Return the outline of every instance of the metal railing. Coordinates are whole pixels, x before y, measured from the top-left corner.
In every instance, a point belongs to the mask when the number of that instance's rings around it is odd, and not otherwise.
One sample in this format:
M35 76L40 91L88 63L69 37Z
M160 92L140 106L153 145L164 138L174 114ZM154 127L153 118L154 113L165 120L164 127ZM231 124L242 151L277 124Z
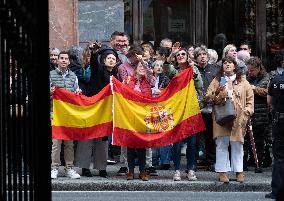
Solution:
M51 200L50 159L51 135L49 112L50 107L49 86L49 60L48 43L49 39L48 16L48 1L26 0L0 0L0 79L1 83L0 88L0 115L1 119L0 128L0 200L25 200L46 201Z

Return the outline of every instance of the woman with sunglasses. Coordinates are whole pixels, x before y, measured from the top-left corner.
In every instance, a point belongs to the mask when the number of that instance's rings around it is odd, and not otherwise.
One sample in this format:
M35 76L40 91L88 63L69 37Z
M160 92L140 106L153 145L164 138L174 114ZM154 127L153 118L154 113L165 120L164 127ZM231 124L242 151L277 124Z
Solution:
M188 53L186 49L185 48L181 48L175 53L175 58L177 62L177 66L173 67L169 65L164 66L164 71L169 75L175 75L179 73L183 70L187 68L193 68L194 76L194 82L197 93L199 97L201 97L200 93L202 93L203 83L199 70L194 66L194 62L188 58ZM187 178L189 181L193 181L197 180L197 178L195 174L196 165L196 161L195 157L196 153L196 135L193 135L184 140L187 142L187 155L186 153L187 161ZM178 142L176 142L173 146L173 159L175 168L175 172L173 178L174 181L180 181L181 179L180 169L181 153L181 149L182 141Z

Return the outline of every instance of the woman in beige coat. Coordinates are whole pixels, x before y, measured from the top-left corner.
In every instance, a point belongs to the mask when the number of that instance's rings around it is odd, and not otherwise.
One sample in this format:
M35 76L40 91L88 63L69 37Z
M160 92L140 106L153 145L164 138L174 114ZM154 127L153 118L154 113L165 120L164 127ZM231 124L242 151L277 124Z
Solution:
M224 103L227 98L231 98L234 104L236 113L236 117L234 121L224 126L217 124L213 112L213 138L215 139L216 147L216 158L215 171L219 173L219 179L221 182L228 183L229 179L227 173L228 171L232 171L236 173L237 182L244 182L243 165L243 145L247 122L250 116L253 112L254 98L253 90L247 80L242 76L242 72L238 69L235 59L231 57L226 57L222 59L222 67L218 75L214 78L209 87L205 96L205 100L214 104L219 104ZM229 149L228 151L229 143L231 146L231 164L229 157ZM222 76L225 83L220 82Z

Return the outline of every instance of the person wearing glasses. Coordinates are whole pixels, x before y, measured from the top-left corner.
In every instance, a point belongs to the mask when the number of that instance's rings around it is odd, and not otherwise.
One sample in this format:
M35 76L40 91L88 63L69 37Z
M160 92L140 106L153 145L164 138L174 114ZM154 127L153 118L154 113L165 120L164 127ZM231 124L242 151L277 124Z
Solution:
M187 49L183 48L179 48L175 55L175 59L177 62L178 66L174 67L170 65L165 65L163 66L165 74L167 75L171 75L167 77L172 77L172 75L175 75L179 73L183 70L187 68L193 68L194 76L194 82L198 97L202 97L201 95L203 87L203 83L199 70L194 66L194 62L187 57L189 57ZM187 161L187 171L186 169L187 174L186 176L189 181L193 181L197 180L197 178L195 174L196 164L196 157L195 159L196 151L196 135L193 135L184 140L187 142L187 155L186 153ZM180 141L173 144L173 159L174 163L175 171L173 178L174 181L180 181L181 179L180 166L182 141Z

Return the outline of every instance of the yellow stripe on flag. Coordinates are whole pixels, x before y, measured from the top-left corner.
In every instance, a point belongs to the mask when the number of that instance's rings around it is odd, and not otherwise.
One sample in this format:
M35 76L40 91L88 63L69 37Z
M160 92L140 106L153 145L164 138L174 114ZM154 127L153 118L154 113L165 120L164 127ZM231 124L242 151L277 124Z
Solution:
M148 133L162 132L170 130L176 125L192 116L199 114L200 110L197 98L193 80L191 80L187 86L175 94L170 98L164 101L157 103L150 104L137 102L126 99L119 93L115 93L114 100L115 113L114 114L114 127L125 129L137 132L150 132ZM163 119L163 115L166 117Z
M112 121L112 95L106 97L102 100L93 105L85 106L80 106L68 103L63 101L53 99L53 123L52 121L53 126L61 126L79 128L91 127L93 126Z

